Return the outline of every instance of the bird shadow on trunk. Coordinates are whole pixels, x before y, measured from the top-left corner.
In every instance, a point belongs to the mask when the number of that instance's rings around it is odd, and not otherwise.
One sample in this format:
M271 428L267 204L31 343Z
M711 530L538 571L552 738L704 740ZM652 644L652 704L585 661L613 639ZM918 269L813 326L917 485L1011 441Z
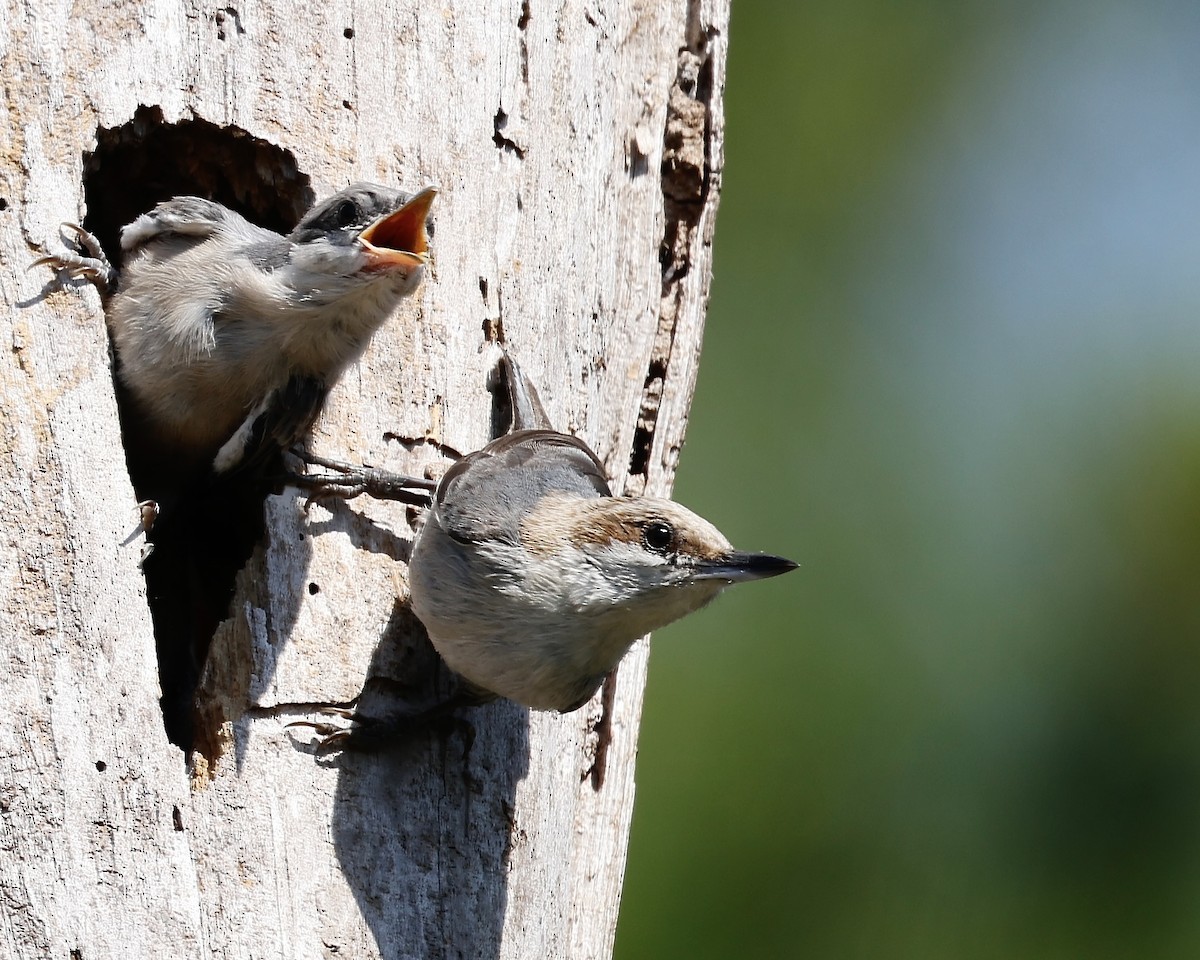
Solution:
M517 785L528 773L530 748L529 711L506 700L460 711L417 728L403 738L372 744L369 753L352 750L341 753L332 824L335 854L383 960L441 956L498 958L508 901L508 862L513 842ZM452 696L456 682L439 658L407 603L398 600L373 658L357 711L387 722L390 712Z

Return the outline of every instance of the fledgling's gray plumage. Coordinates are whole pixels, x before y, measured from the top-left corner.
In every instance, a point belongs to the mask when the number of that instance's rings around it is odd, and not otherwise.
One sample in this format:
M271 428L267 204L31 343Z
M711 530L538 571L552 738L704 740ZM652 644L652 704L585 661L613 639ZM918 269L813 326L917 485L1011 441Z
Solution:
M123 384L157 447L212 460L218 473L240 461L249 424L293 378L312 381L323 393L362 352L372 335L420 280L427 254L425 222L433 190L410 197L381 186L358 183L314 207L287 238L253 224L217 202L182 196L161 204L122 231L125 264L107 312Z
M370 338L421 278L428 254L426 219L435 191L431 187L411 197L381 185L357 183L314 206L287 237L257 226L219 203L194 196L164 201L123 229L120 241L126 259L118 277L93 235L69 223L87 256L60 253L35 261L93 281L107 298L106 311L127 406L123 411L127 443L145 453L147 472L182 478L205 466L224 474L256 455L255 445L267 442L291 445L312 425L330 386L364 350Z
M445 662L475 687L537 709L574 710L587 701L637 638L705 605L730 583L776 575L796 567L784 558L736 551L713 525L670 499L613 497L601 462L581 440L550 430L533 386L507 355L501 360L513 401L514 431L455 463L443 478L412 550L409 579L413 608Z

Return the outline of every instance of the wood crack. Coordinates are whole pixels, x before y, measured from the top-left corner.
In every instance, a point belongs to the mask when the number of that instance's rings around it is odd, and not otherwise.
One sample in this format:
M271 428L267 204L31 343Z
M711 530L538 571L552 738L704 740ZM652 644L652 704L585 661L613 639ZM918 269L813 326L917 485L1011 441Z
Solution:
M669 95L663 139L661 179L664 202L664 230L659 253L662 283L658 326L647 369L630 462L627 493L643 493L647 484L659 411L674 344L676 327L685 294L684 281L690 272L696 249L698 226L714 189L719 189L719 173L711 165L711 101L713 96L711 45L716 30L700 23L698 3L689 5L688 45L678 50L676 78Z

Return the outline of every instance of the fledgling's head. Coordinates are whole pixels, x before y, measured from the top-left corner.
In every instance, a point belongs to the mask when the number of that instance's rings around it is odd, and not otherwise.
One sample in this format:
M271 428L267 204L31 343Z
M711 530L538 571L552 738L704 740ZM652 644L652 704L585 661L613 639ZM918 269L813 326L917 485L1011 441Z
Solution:
M521 540L532 555L567 557L565 577L577 570L579 584L567 584L580 613L623 617L638 636L665 625L705 605L730 584L775 576L797 568L794 562L777 556L739 551L708 521L673 501L658 498L604 497L592 499L551 496L543 499L521 524Z
M358 182L315 205L301 220L288 238L294 245L291 256L291 266L311 278L312 298L329 303L377 281L388 281L397 296L405 295L419 282L428 258L429 241L427 219L437 189L430 187L412 196L378 185Z

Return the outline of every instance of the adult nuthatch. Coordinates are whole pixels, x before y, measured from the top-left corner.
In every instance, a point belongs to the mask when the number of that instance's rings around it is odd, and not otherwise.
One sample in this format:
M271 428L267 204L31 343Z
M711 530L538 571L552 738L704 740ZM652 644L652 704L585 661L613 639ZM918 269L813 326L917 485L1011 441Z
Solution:
M712 524L675 502L661 498L612 496L602 463L582 440L552 430L534 387L506 353L500 363L512 403L513 423L509 433L453 464L440 482L412 550L408 572L412 605L440 656L485 699L498 695L539 710L573 711L587 702L637 638L706 605L731 583L776 576L797 567L782 557L737 551Z
M263 498L280 483L281 453L301 440L318 416L330 386L365 349L370 338L420 280L428 256L427 215L436 191L429 188L411 197L382 186L359 183L314 206L287 237L254 225L219 203L191 196L167 200L122 229L124 263L118 276L95 238L74 224L83 254L51 255L35 261L93 281L101 291L115 353L118 396L130 475L139 497L158 502L162 510L148 535L154 549L144 566L154 620L166 729L171 740L188 748L193 743L192 701L214 629L228 612L237 570L245 563L263 526Z

